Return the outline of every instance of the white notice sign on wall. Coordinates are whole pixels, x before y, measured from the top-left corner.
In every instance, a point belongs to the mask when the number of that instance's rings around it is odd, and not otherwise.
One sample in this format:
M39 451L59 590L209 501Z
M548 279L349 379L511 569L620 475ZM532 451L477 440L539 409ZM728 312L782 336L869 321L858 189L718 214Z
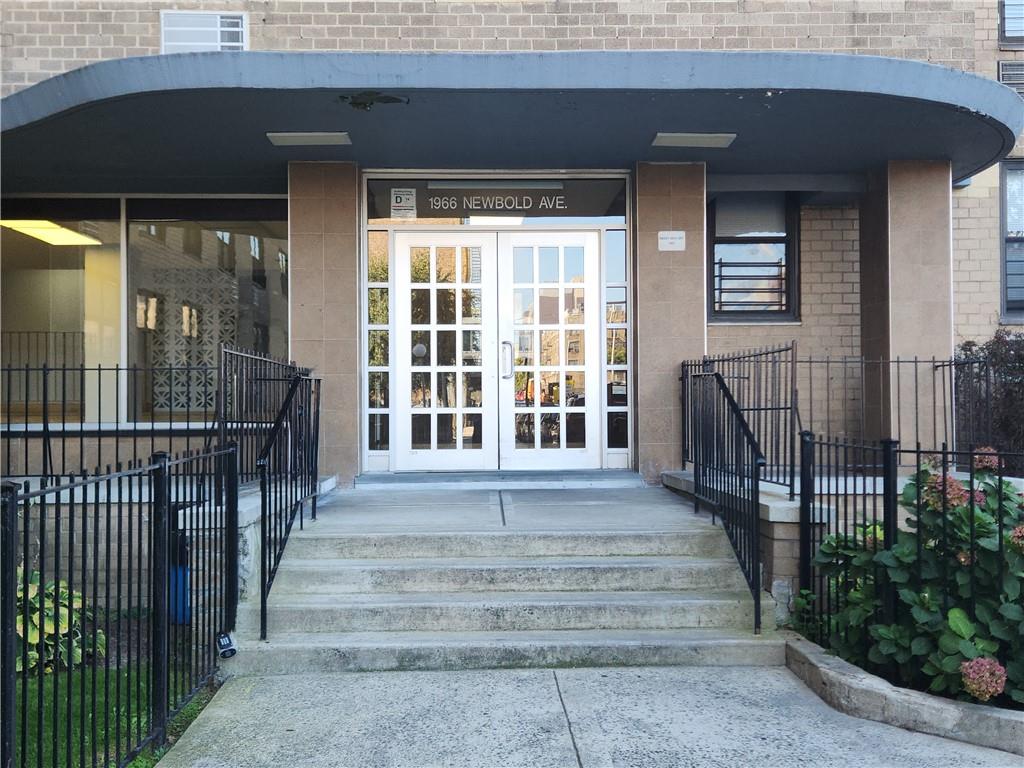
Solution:
M417 218L416 211L416 190L409 188L391 188L390 215L391 219L413 219Z
M658 251L685 251L685 231L660 231L658 234Z

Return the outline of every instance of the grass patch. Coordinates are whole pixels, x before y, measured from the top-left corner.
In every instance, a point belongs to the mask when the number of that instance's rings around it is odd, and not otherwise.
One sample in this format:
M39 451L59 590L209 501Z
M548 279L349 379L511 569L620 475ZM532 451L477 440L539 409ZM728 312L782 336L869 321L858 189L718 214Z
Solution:
M128 764L127 768L153 768L181 736L210 701L216 692L217 685L211 684L198 690L191 699L167 725L167 744L155 749L146 748Z
M23 723L20 715L15 727L15 765L21 765L23 751L26 764L32 766L93 765L94 755L98 765L116 766L118 757L131 751L148 734L148 667L118 670L99 667L60 671L39 677L31 675L26 682L19 678L16 690L16 711L21 711L24 683L27 696L27 738L22 738ZM132 768L150 768L160 759L198 715L215 693L217 686L212 685L199 689L167 726L167 744L157 749L146 748L128 764ZM95 710L92 704L95 691Z

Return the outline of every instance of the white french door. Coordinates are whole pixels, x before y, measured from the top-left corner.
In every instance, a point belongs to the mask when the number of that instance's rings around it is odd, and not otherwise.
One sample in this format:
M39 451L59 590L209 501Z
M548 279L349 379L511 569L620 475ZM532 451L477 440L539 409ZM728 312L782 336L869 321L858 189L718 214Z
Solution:
M502 469L593 468L601 467L600 318L599 241L597 233L500 232L498 242L499 327L502 350L502 370L499 385L499 420L500 462Z
M482 470L498 468L497 313L496 239L494 233L397 233L395 240L395 374L396 421L394 433L396 445L395 462L396 470Z
M596 232L477 232L443 233L398 232L395 238L395 386L394 469L399 470L557 469L601 467L602 450L601 417L601 315L599 238Z

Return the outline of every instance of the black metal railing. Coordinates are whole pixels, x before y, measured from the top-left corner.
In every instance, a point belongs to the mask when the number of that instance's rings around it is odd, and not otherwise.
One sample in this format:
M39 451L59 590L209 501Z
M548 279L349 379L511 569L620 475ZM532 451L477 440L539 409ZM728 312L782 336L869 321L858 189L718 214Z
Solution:
M80 331L6 331L0 331L0 363L5 368L41 367L45 365L60 368L76 368L85 363L85 333Z
M715 258L713 281L714 290L713 301L714 312L735 312L741 315L743 311L768 312L778 312L787 310L787 272L785 263L782 259L769 260L737 261Z
M221 443L230 441L238 445L241 476L243 482L257 481L260 477L258 461L260 455L267 445L277 417L281 411L295 377L309 377L311 371L286 360L251 351L224 345L221 352L218 401L218 438Z
M1020 463L1023 454L986 450L958 451L941 444L938 449L904 448L895 440L861 443L822 438L805 431L801 436L800 529L800 596L795 607L796 626L809 638L858 664L902 684L928 686L930 672L924 671L939 635L956 610L979 627L980 637L995 639L986 653L1006 665L1019 637L1004 632L999 612L1004 604L1020 602L1020 580L1009 564L1024 548L1024 502L1018 481L1011 482L1006 467ZM945 672L960 675L959 663ZM889 630L897 624L908 630ZM942 654L956 656L956 648Z
M282 403L272 422L264 443L257 456L256 463L259 475L261 502L261 551L260 638L267 639L267 601L281 559L296 517L303 528L305 504L310 503L312 519L316 520L316 504L319 491L318 466L320 380L306 375L295 374L290 381Z
M1013 446L1001 445L993 429L993 373L985 359L913 359L869 360L862 357L799 358L796 342L778 346L684 361L681 368L683 398L683 462L691 461L693 434L685 381L696 372L721 372L766 457L764 481L785 487L795 499L798 455L796 444L800 430L808 430L835 440L861 442L892 438L913 444L950 445L961 451L985 445L1007 450Z
M683 462L692 461L694 434L689 382L694 375L715 371L721 375L765 457L764 481L788 487L792 499L795 493L797 417L796 408L796 376L797 342L730 355L706 356L702 359L685 361L680 365L683 399Z
M713 519L720 516L754 599L754 631L760 632L761 622L760 487L765 461L755 437L721 372L692 373L687 380L693 435L694 495L697 511L703 503L712 510Z
M173 456L160 452L145 462L133 462L97 473L2 484L0 499L0 766L124 766L146 745L160 746L168 721L215 674L218 665L217 634L232 629L237 606L237 450L232 446Z

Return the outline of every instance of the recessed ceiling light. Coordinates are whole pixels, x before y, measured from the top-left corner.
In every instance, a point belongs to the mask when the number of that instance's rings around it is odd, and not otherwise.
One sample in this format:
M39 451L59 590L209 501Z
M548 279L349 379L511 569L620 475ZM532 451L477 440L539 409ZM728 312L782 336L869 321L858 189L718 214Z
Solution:
M347 132L267 132L266 136L274 146L332 146L351 145L351 140Z
M68 246L101 245L100 241L92 237L47 220L0 220L0 225L26 235L56 246Z
M652 142L652 146L686 148L728 148L735 139L737 134L733 133L684 133L658 132Z

